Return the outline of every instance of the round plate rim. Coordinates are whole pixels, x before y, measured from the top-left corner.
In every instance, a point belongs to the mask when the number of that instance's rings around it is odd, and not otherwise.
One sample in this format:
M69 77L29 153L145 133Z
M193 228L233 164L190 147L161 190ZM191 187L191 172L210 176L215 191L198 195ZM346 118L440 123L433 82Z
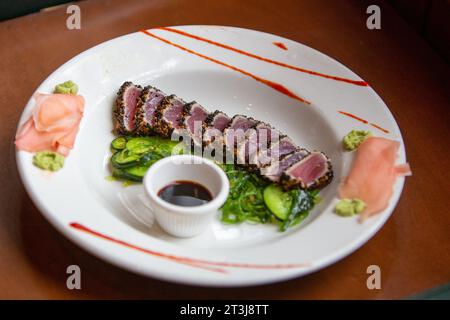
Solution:
M275 276L271 275L269 279L254 278L250 280L242 281L243 280L233 281L230 277L225 281L206 282L199 277L186 278L181 274L171 274L154 269L143 269L116 257L106 251L98 250L98 246L94 245L82 236L73 232L70 228L48 212L40 199L32 190L28 180L23 171L23 164L20 160L19 151L15 151L16 162L20 177L30 198L46 219L53 226L68 239L94 256L124 269L146 277L151 277L175 283L209 287L239 287L269 284L296 278L318 271L346 257L360 248L377 233L393 213L402 193L405 179L400 177L398 192L393 195L389 211L384 213L371 228L349 243L333 255L329 255L321 259L312 266L306 269L292 269ZM256 30L230 26L210 25L179 25L169 27L181 29L198 27L203 28L213 27L233 29L241 31L261 34L289 41L311 49L317 54L324 56L346 69L361 79L359 75L337 60L307 45L273 34ZM67 61L50 74L38 87L51 78L66 66L74 63L99 47L140 32L137 31L108 40L94 46L78 54ZM399 150L400 157L406 160L405 146L400 129L393 115L381 97L370 87L391 120L401 143ZM25 107L16 127L24 121ZM26 105L30 104L31 96Z

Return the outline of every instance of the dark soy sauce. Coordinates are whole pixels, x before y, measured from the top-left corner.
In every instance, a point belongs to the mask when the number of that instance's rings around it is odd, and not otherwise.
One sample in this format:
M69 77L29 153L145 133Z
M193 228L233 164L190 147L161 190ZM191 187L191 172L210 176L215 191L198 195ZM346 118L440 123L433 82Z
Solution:
M212 200L212 196L210 192L203 186L195 182L191 181L176 181L161 189L158 193L158 196L164 200L174 205L191 207L192 206L198 206L206 203Z

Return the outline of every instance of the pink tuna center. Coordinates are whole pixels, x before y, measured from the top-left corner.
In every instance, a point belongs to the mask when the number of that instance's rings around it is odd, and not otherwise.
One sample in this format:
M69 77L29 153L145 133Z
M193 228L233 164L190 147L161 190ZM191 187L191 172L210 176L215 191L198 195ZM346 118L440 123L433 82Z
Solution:
M183 109L183 105L181 101L179 100L175 100L165 113L164 115L167 121L168 121L172 124L173 128L177 129L180 128L179 120L180 120L182 113Z
M289 169L289 174L297 178L303 180L307 184L313 182L321 176L326 170L327 165L325 160L321 154L317 153L310 156L290 170Z
M216 118L214 121L214 128L219 130L222 131L227 127L229 123L229 119L227 117L223 116L222 117Z
M165 96L159 93L156 93L147 101L146 106L146 118L147 122L151 125L154 125L154 114L156 110L156 108L160 103L164 97Z
M133 130L135 127L135 114L136 110L137 100L142 90L136 87L131 87L127 92L125 100L126 107L125 114L126 122L126 126L128 130Z
M237 130L242 129L244 132L250 128L251 128L254 123L255 122L246 118L242 117L243 118L239 118L233 123L232 128L232 129Z
M197 135L201 134L201 132L202 124L205 119L207 115L208 114L201 109L202 108L197 107L192 111L191 116L187 119L187 123L189 130L192 134Z

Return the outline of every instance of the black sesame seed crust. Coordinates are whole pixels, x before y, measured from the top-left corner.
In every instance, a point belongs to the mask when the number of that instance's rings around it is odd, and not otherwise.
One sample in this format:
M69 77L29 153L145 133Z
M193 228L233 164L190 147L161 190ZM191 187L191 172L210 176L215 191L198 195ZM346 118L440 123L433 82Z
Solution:
M242 117L246 118L251 121L255 121L256 122L252 127L256 126L259 122L260 121L256 120L252 117L246 116L241 114L238 114L234 115L231 119L228 127L232 124L234 119L238 117Z
M215 110L214 112L208 114L205 120L202 125L203 127L203 131L204 133L206 129L210 128L214 128L213 126L213 122L215 118L218 114L222 114L229 118L227 114L219 110Z
M155 124L154 129L156 133L164 137L166 137L170 136L169 131L171 132L169 125L163 119L163 114L166 109L171 105L171 100L176 96L174 95L169 95L163 99L161 103L155 112L154 117L155 115Z
M212 123L214 119L214 117L218 114L222 112L218 110L217 110L213 112L208 114L208 115L205 120L204 124L205 126L209 126L213 124Z
M155 130L147 121L145 117L146 113L145 109L145 105L147 101L150 97L153 92L161 91L152 86L146 86L141 93L140 97L139 97L136 109L136 133L139 135L151 135L155 134Z
M166 96L162 101L159 107L156 109L155 114L155 122L154 131L159 135L166 138L170 137L174 129L171 123L167 122L164 118L164 114L167 108L168 108L172 105L172 101L177 98L179 99L177 96L172 94L173 95ZM183 119L183 115L184 111L183 110L180 119Z
M183 129L186 129L187 127L186 121L187 119L191 114L191 112L192 106L196 104L197 102L195 101L194 101L184 104L183 109L183 113L181 118L179 122L179 126Z
M228 124L228 126L224 129L224 133L229 129L233 123L234 119L238 117L242 117L246 118L251 121L252 121L256 122L250 127L246 130L254 129L258 123L258 121L251 117L246 116L244 115L238 114L234 116L233 116Z
M225 162L226 158L226 152L222 137L220 137L221 139L216 141L215 139L206 140L205 134L208 129L214 130L213 122L216 116L220 114L224 115L229 119L230 119L227 114L219 110L215 110L214 112L208 114L203 124L203 139L202 143L204 152L210 152L207 150L211 150L212 147L215 147L215 152L213 152L213 156L217 159L221 158L221 160Z
M124 82L117 93L117 95L113 109L113 132L118 135L122 135L131 134L135 132L127 129L125 123L125 112L126 106L124 97L127 89L133 86L140 88L142 87L138 85L134 85L131 81Z
M197 104L199 104L195 101L191 101L193 102L186 103L183 107L183 113L179 122L179 125L181 130L186 129L187 131L187 121L189 116L191 116L192 107ZM201 128L200 127L201 131L202 137L204 133L206 128L207 128L206 123L207 118L211 115L208 113L205 119L202 123ZM189 135L191 135L191 132L189 132Z
M208 115L205 120L204 124L207 128L207 126L212 126L213 121L215 117L219 114L223 114L225 115L227 114L219 110L215 110L214 112L208 114Z

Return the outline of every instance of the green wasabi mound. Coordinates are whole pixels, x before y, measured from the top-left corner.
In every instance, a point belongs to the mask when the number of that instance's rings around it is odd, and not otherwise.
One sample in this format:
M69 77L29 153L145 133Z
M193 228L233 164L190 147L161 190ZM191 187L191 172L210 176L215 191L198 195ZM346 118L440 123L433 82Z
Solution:
M369 131L359 130L352 130L344 137L343 141L343 145L346 150L351 151L357 149L361 143L373 134Z
M336 205L335 210L336 214L340 215L341 216L353 216L361 212L365 209L366 205L365 202L359 199L341 199Z
M51 172L57 171L63 167L65 158L61 155L55 152L49 151L40 151L42 152L37 152L33 157L33 164L37 167L44 170L53 171Z
M78 91L78 85L73 82L73 81L70 80L59 84L55 86L54 92L56 93L67 94L71 94L76 95Z

